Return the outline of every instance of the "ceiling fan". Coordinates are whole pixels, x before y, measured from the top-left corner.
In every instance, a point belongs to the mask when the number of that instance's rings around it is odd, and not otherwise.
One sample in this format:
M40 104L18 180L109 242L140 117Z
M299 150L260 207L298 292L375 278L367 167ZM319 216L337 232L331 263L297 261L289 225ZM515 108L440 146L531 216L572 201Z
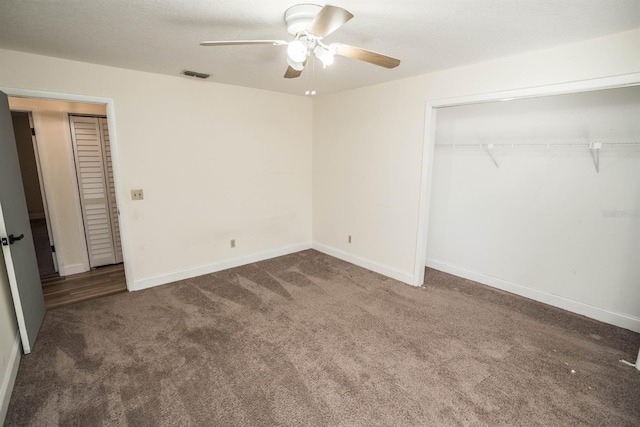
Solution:
M395 68L400 64L400 60L389 56L361 48L339 43L326 44L321 40L339 28L355 16L343 8L330 5L300 4L291 7L286 10L284 18L289 33L296 38L292 41L278 40L248 40L226 41L206 41L199 44L203 46L255 45L266 44L280 46L287 46L287 57L288 67L284 75L285 78L296 78L300 76L309 58L313 54L321 61L324 67L332 64L335 55L356 59L387 68Z

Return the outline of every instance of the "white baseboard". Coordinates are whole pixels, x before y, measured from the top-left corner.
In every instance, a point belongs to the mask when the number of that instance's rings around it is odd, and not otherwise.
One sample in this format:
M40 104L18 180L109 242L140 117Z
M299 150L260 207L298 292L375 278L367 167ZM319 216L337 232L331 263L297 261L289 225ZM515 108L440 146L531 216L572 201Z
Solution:
M414 276L391 267L367 260L326 245L314 242L312 248L326 254L345 261L394 279L410 285L415 286Z
M640 332L640 319L629 315L613 312L586 304L564 297L552 294L484 274L470 271L463 268L451 265L440 261L430 259L426 261L426 266L434 269L477 282L534 300L575 313L600 321L630 330L636 332Z
M59 269L59 275L62 276L67 276L75 274L83 273L87 271L89 271L90 270L86 268L85 264L72 264L68 265L60 265L58 271Z
M311 248L311 243L305 243L249 255L219 262L183 270L168 273L156 276L135 280L132 287L130 287L130 291L136 291L153 287L198 276L212 273L227 269L286 255L306 250Z
M0 386L0 425L4 425L4 421L7 413L8 408L14 385L18 370L21 356L20 350L21 346L19 333L17 333L14 342L8 364L4 373L2 382Z

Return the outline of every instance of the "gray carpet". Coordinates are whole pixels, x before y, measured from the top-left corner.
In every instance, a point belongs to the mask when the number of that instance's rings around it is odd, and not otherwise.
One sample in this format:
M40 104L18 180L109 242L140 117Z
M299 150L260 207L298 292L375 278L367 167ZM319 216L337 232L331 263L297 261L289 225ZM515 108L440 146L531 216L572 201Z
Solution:
M617 362L622 358L634 361L640 342L640 335L428 269L426 286L418 288L408 286L312 250L303 252L135 293L122 294L49 311L33 354L22 359L6 422L10 425L128 425L132 426L341 425L357 426L426 425L554 425L640 426L640 372Z

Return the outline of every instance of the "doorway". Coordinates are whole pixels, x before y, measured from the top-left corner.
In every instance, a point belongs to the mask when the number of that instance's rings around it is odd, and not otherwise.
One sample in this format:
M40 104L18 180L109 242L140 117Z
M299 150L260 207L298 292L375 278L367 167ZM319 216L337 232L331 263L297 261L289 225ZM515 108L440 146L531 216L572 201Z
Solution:
M37 146L37 141L31 112L13 111L11 113L24 190L37 259L40 278L44 278L57 275L58 271L57 262L55 254L55 246L52 235L46 197L43 191L43 182Z
M47 207L44 214L39 214L39 206L34 201L34 209L29 208L32 224L33 242L36 250L44 297L48 309L127 290L123 262L114 176L112 165L106 105L39 99L10 97L9 101L14 119L14 130L18 145L28 137L34 140L28 163L20 161L24 176L34 169L39 177L39 186L29 184L33 179L23 178L26 198L33 192L40 191L42 204Z

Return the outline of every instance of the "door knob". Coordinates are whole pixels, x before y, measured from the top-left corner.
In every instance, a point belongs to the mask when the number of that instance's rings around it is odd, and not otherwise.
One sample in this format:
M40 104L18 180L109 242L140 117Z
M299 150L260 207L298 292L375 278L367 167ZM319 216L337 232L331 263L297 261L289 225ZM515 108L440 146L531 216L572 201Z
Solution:
M11 234L7 237L9 238L2 238L1 241L2 245L6 246L12 244L16 241L22 240L24 238L24 234L22 234L16 237L12 234Z
M12 244L16 241L22 240L24 238L24 234L22 234L16 237L15 238L13 234L10 234L9 237L9 244Z

